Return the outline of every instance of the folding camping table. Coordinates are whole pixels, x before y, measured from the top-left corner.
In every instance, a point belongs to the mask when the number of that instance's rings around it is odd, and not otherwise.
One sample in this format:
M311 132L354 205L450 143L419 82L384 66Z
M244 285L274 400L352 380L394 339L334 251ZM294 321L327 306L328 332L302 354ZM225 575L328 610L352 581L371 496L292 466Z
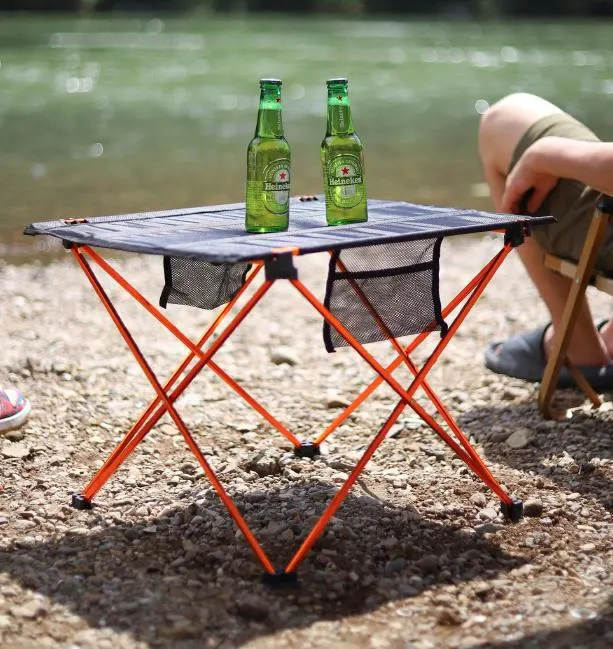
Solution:
M334 227L326 226L324 201L315 196L291 199L289 231L271 234L249 234L244 231L244 204L237 204L36 223L26 227L25 234L59 237L79 264L155 391L155 396L82 493L73 495L73 507L88 509L97 493L167 411L265 570L265 582L280 585L296 581L296 571L405 407L409 406L500 499L502 512L511 522L522 518L523 503L502 489L425 378L512 248L522 243L532 228L554 221L552 217L533 218L370 199L368 222ZM398 394L398 402L349 475L286 566L277 571L213 470L173 404L206 365L290 442L298 456L317 456L321 444L384 382ZM323 339L328 352L349 344L378 375L317 438L302 441L218 365L212 358L276 281L288 281L324 319ZM175 372L164 383L155 375L92 268L92 263L113 279L190 350ZM165 282L159 304L175 303L219 310L199 340L193 342L165 314L143 297L94 247L163 256ZM491 231L502 234L502 248L448 304L441 306L438 283L441 241L447 236ZM325 298L323 304L298 277L294 256L328 251L330 259ZM388 339L398 356L385 367L366 348L365 343ZM420 368L411 359L411 353L435 330L441 338ZM447 428L428 413L413 397L421 387ZM414 377L405 389L392 373L403 364ZM263 269L265 279L246 291ZM397 338L412 335L411 343L403 347ZM458 310L451 322L445 320Z

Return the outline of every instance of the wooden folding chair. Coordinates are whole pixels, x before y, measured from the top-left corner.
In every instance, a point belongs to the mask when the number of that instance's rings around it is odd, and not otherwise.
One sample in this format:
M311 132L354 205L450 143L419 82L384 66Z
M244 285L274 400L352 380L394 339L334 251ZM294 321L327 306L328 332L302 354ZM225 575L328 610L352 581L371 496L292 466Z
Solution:
M566 354L579 311L580 300L589 284L613 296L613 277L606 276L594 268L596 264L610 218L613 213L613 198L604 196L596 210L588 231L581 255L577 264L550 254L545 256L545 267L573 280L572 286L567 299L560 329L556 334L552 350L545 370L538 397L539 409L546 419L555 419L565 416L564 412L554 409L552 402L562 365L566 365L578 386L596 407L602 404L599 396L580 371L575 367Z

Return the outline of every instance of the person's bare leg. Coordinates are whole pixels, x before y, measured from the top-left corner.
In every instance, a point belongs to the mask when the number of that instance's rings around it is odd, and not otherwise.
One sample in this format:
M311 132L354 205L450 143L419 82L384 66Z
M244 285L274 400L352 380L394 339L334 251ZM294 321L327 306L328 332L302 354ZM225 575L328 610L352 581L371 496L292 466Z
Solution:
M537 96L517 92L504 98L492 106L482 118L479 134L479 149L485 177L489 186L495 209L499 209L504 189L506 177L513 153L519 141L528 128L540 118L563 111L549 102ZM534 239L529 238L517 251L529 275L550 312L553 326L548 329L544 342L546 354L551 349L554 332L560 324L566 301L571 285L571 280L548 270L544 265L544 251ZM613 352L613 325L607 333L612 337L608 346L595 328L587 300L583 298L568 352L572 361L579 365L597 365L609 363Z

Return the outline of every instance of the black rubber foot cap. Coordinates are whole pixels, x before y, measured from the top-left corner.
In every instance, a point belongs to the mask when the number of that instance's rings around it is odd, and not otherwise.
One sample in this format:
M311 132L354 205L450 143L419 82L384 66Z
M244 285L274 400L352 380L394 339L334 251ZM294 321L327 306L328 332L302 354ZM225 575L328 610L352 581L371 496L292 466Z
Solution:
M512 504L501 502L501 510L506 520L513 522L517 522L523 518L523 503L520 499L514 498Z
M320 449L318 445L312 442L304 442L299 446L294 448L294 454L299 457L312 458L321 455Z
M79 494L72 494L71 504L73 508L80 510L85 510L92 509L93 506L90 500L87 499L83 496Z
M282 570L279 570L273 574L267 572L262 575L262 583L265 585L275 589L283 589L294 588L298 586L298 577L296 571L287 573Z

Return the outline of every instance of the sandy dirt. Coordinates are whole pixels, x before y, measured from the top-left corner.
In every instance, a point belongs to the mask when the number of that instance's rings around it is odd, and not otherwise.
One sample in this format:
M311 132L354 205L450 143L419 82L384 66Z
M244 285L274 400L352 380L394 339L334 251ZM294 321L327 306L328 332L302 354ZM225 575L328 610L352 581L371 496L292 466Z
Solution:
M526 517L514 525L502 520L498 499L413 411L406 408L318 542L298 568L299 588L277 591L260 584L262 569L167 414L97 495L91 512L70 508L70 495L84 488L154 393L74 261L69 258L48 265L0 266L2 352L0 382L17 384L33 402L27 425L0 438L0 646L4 648L248 649L329 647L335 649L522 648L603 648L613 646L613 547L611 542L613 497L613 406L609 394L599 410L590 409L575 390L559 393L562 406L572 408L572 418L546 422L537 411L535 385L492 374L482 366L482 353L487 342L541 324L547 314L513 254L505 263L427 378L499 481L526 504ZM328 440L319 459L300 459L291 454L291 444L206 368L177 403L178 411L276 567L285 565L398 401L394 391L382 385ZM301 439L315 438L375 375L351 349L328 355L322 344L320 316L287 284L279 282L216 355L215 361ZM130 299L105 281L132 333L162 381L184 356L184 347ZM444 299L453 295L501 246L497 237L460 238L444 243L441 283ZM112 262L155 304L163 282L161 258L132 256ZM171 305L165 313L195 340L211 318L211 312ZM300 261L300 276L321 298L328 259L320 256ZM381 362L391 362L395 353L386 342L367 346ZM610 316L610 300L592 292L595 318ZM422 365L432 344L418 348L413 359ZM421 390L416 399L431 414L434 409ZM408 386L408 374L400 369L395 376Z

